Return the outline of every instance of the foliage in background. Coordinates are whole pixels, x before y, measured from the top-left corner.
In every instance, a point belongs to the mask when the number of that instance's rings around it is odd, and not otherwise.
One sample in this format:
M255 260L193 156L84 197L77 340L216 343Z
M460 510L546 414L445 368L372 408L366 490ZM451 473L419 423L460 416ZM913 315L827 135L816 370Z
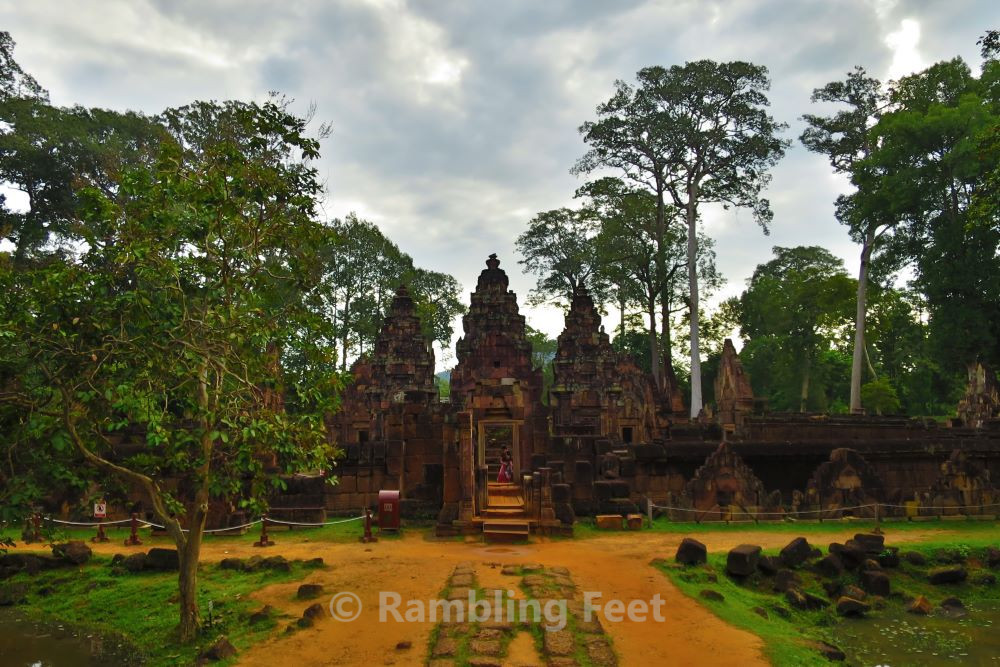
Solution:
M438 342L445 351L450 349L454 319L466 311L460 298L461 287L453 276L416 267L411 257L405 253L373 223L350 214L343 220L335 220L329 244L323 250L326 268L323 278L322 300L334 323L334 336L330 343L339 346L341 370L347 371L348 360L372 352L389 305L397 288L404 284L408 286L415 301L417 312L428 340Z
M526 337L532 347L532 361L533 367L542 371L543 383L543 403L548 404L548 393L554 381L553 361L557 351L557 341L550 338L543 332L526 325Z
M718 63L707 59L666 68L657 66L644 68L637 73L637 86L616 80L614 96L597 107L598 120L585 122L579 129L590 149L574 166L575 173L589 173L602 168L610 168L654 194L656 202L656 234L660 267L664 262L664 241L668 224L667 203L672 204L678 222L683 222L687 243L688 307L691 379L690 415L695 418L702 408L701 354L699 344L699 318L698 225L700 207L705 204L750 208L754 218L766 230L773 213L763 192L770 180L769 170L783 155L787 143L776 136L786 127L767 114L769 82L767 68L740 61Z
M551 303L568 308L574 293L581 287L587 287L598 304L605 302L606 284L600 272L601 260L598 254L595 239L599 231L599 221L594 212L585 208L577 209L561 208L539 213L528 224L528 228L518 236L514 245L522 258L519 262L528 272L538 276L536 286L529 294L528 303L534 305Z
M885 377L862 385L861 396L865 409L877 415L895 414L899 411L901 404L894 388Z
M779 410L828 410L836 396L828 390L836 383L835 372L842 352L834 354L835 350L843 350L856 283L847 274L841 260L822 248L811 246L791 248L774 247L775 259L758 266L749 280L747 289L734 305L741 333L746 342L743 352L744 364L749 368L756 391L766 382L772 409Z

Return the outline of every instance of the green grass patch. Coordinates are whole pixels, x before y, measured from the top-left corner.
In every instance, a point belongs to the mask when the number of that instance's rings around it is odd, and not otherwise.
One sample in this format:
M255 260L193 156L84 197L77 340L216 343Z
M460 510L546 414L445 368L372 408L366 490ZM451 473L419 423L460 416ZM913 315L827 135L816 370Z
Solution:
M179 645L176 639L178 580L177 573L144 572L135 574L118 574L110 565L110 558L95 556L85 565L78 568L45 571L32 576L22 573L10 579L11 583L24 583L29 585L28 603L18 609L44 621L56 621L101 634L118 633L134 644L151 665L186 665L192 663L199 649L224 633L240 652L269 635L275 628L276 618L250 626L246 617L263 606L247 597L250 593L272 584L296 581L310 571L298 563L292 563L290 572L259 571L243 572L224 570L213 564L201 564L198 577L199 605L205 626L200 641L190 645ZM212 602L211 627L209 621L208 603Z
M823 665L828 663L810 643L823 640L844 649L852 661L850 635L869 620L845 619L835 614L835 597L829 597L823 585L827 580L806 566L796 571L801 580L800 590L831 600L830 606L816 611L798 610L787 604L783 594L772 591L772 578L756 573L742 582L725 575L726 553L709 554L707 565L686 567L672 561L660 560L653 562L681 591L709 609L724 621L760 636L765 644L765 654L776 665ZM940 535L930 535L923 541L899 545L900 553L915 551L924 555L927 563L915 566L903 558L898 567L884 569L891 581L891 594L868 613L870 619L907 616L905 610L910 600L923 594L935 606L946 597L956 596L971 608L987 608L996 604L1000 591L997 585L984 585L981 578L996 575L985 568L986 547L996 545L1000 538L994 525L975 522L959 524L945 522ZM935 586L929 583L929 573L936 568L960 564L968 570L969 576L965 583ZM860 585L858 573L845 572L838 580L841 585ZM723 595L723 600L704 599L700 594L708 589ZM913 624L920 624L923 617L911 617ZM775 555L778 550L764 550L764 554ZM765 610L768 618L763 618L756 610Z
M283 542L304 542L348 543L358 541L364 533L363 520L354 520L322 527L296 527L290 530L284 525L268 525L268 536L279 545ZM47 542L56 542L77 539L87 541L96 534L96 528L59 528L47 533ZM209 533L204 536L205 543L224 542L251 544L260 539L260 524L254 524L244 535L217 535ZM373 526L372 533L381 540L399 540L407 530L421 532L433 528L433 521L413 521L406 523L400 531L379 532L377 526ZM167 536L153 536L149 528L141 528L138 533L144 545L174 547L173 540ZM130 533L128 525L117 525L106 528L106 533L112 543L121 544ZM21 546L21 529L17 527L7 527L0 531L0 537L8 537ZM332 517L330 521L339 521Z
M875 528L875 520L849 517L841 519L815 520L799 520L750 522L682 522L672 521L665 517L658 517L649 525L643 525L642 533L656 532L689 535L693 533L730 532L768 532L796 536L839 531L870 532ZM961 520L935 519L916 521L895 518L881 521L882 530L889 531L925 532L939 531L949 533L959 532L965 535L981 535L985 538L992 534L994 539L1000 530L997 520ZM574 539L585 539L630 531L610 531L597 529L593 517L580 517L574 525Z
M811 640L832 641L829 629L838 621L830 609L815 611L801 611L789 608L781 596L737 583L724 574L726 555L710 555L708 565L687 567L665 561L658 561L654 564L683 592L705 606L726 622L760 636L765 645L765 653L774 665L827 665L830 663L807 644ZM715 591L723 595L723 601L704 600L699 594L705 589ZM755 612L754 608L763 608L769 616L765 619ZM806 585L805 589L822 596L823 592ZM774 610L776 606L782 608L788 617L784 617Z

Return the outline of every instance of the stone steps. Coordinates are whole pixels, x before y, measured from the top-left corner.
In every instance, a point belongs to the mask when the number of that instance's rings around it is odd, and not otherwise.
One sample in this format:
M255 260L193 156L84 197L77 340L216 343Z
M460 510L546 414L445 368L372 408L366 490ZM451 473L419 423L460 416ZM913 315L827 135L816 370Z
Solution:
M530 526L527 520L503 520L490 519L483 522L483 533L485 541L493 543L500 542L505 542L524 541L528 540L530 533Z

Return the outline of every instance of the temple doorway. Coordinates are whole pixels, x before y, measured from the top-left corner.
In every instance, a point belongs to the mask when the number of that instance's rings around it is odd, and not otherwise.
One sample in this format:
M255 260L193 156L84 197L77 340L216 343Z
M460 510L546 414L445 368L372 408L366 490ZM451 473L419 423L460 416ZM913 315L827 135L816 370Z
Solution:
M517 451L517 441L514 422L497 422L493 423L481 423L480 433L479 454L477 464L488 468L487 481L496 481L499 472L502 452L505 448L509 450L514 458L514 471L515 479L519 469Z

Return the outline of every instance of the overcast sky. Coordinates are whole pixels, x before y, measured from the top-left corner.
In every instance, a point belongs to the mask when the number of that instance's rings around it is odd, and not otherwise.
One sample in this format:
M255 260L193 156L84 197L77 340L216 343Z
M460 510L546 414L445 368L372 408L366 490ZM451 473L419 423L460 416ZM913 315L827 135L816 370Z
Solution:
M532 2L440 0L273 1L151 0L93 1L1 0L0 25L17 40L16 59L50 91L53 102L156 112L197 99L263 99L271 89L292 96L300 113L315 102L317 121L331 121L335 132L323 144L320 172L328 187L324 214L334 218L352 211L375 222L422 267L454 274L469 292L489 252L497 252L531 324L555 336L562 328L562 314L556 309L528 310L522 303L534 280L520 273L513 242L536 212L568 205L581 181L568 170L586 150L577 129L611 93L614 79L632 80L637 69L654 64L667 66L697 59L747 60L770 68L772 113L790 126L785 136L795 142L775 171L769 194L775 213L771 236L765 237L746 211L706 210L705 230L716 239L718 266L729 282L721 296L739 293L756 265L769 259L773 245L821 244L843 258L854 274L858 251L833 217L833 200L846 184L834 177L826 161L797 144L811 91L860 64L880 78L894 78L959 54L978 70L977 38L990 28L1000 28L1000 3L995 0L791 0L714 2L707 0L661 2L538 0Z

